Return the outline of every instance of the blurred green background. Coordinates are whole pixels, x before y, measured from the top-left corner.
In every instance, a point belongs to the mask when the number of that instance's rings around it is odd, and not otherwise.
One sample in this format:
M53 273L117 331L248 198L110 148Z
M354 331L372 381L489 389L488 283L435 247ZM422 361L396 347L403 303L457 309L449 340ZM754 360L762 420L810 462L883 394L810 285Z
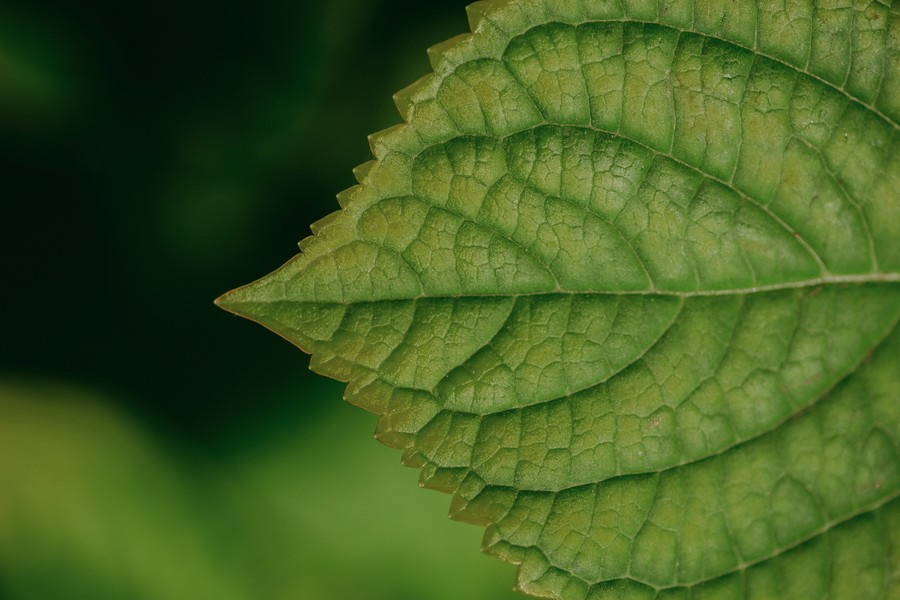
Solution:
M342 386L309 373L307 357L276 336L214 308L216 295L265 274L291 257L310 223L337 209L334 194L354 183L350 168L370 158L365 135L400 121L390 95L427 71L426 47L466 30L464 1L360 0L237 2L137 0L125 3L0 3L0 173L2 177L0 321L0 588L1 599L308 599L313 600L512 599L513 568L478 553L481 530L445 519L449 497L416 488L416 472L399 466L399 454L373 441L374 417L340 401Z

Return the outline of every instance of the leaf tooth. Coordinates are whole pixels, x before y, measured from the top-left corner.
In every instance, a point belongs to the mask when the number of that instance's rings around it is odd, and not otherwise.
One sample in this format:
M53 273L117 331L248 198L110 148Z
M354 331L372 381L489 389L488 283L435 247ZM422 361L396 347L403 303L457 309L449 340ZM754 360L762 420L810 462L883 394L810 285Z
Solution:
M484 492L487 486L483 479L475 473L470 471L464 481L461 482L458 490L461 501L462 500L467 504Z
M414 97L418 92L429 84L433 78L433 74L429 74L422 77L415 82L395 93L393 97L394 102L401 116L405 122L409 122L409 118L413 107L415 103Z
M496 6L498 2L491 0L480 0L467 6L466 9L469 25L472 32L476 32L487 12Z
M420 462L416 468L420 468L418 483L419 486L426 489L435 489L429 486L429 482L433 480L438 471L438 467L434 464L429 462ZM416 464L413 460L411 464L404 461L403 464L409 466Z
M319 235L320 232L329 225L339 216L339 212L334 212L314 222L309 226L314 235Z
M515 0L479 0L467 6L466 9L471 32L476 32L484 20L484 18L488 13L510 4Z
M361 164L354 168L353 171L354 176L358 182L358 183L362 184L368 176L373 167L377 164L377 160L372 160Z
M418 450L414 444L405 449L401 457L401 464L408 467L420 469L426 468L429 464L427 457ZM423 475L420 470L420 480L419 485L422 487L426 487L422 482Z
M553 567L546 557L538 550L531 548L519 548L510 544L501 542L490 549L490 553L507 562L518 566L516 572L514 590L529 596L541 598L552 598L561 597L553 593L553 589L562 589L563 585L569 586L562 582L566 574L560 569ZM584 598L589 594L585 588L565 597L577 597ZM586 586L584 582L572 580L572 584ZM632 596L618 596L622 597L634 597Z
M394 428L389 417L385 416L377 421L374 436L376 440L389 447L396 449L404 449L410 446L414 440L414 435L400 431Z
M420 470L419 486L428 489L450 494L454 493L463 482L468 473L468 469L464 468L442 468L437 466L432 463L429 463Z
M346 208L353 204L353 199L358 191L362 189L362 185L353 185L342 191L337 194L338 205L342 208Z
M311 245L316 239L316 235L311 235L304 238L298 242L298 247L301 252L307 252L311 246Z
M397 432L389 428L382 430L377 427L374 436L376 440L386 446L396 450L401 450L412 443L412 435L404 433ZM379 424L384 420L379 420Z
M382 159L391 147L391 136L404 128L404 124L399 124L371 134L367 137L371 153L378 159Z
M472 524L484 526L497 522L507 513L516 496L515 490L507 487L490 487L476 474L467 470L465 477L458 482L451 502L449 515L451 519Z
M344 209L348 208L350 206L357 191L361 189L361 185L355 185L338 193L336 196L339 206Z
M465 33L454 37L432 46L427 49L429 61L433 69L437 72L443 63L446 53L464 41L472 37L472 33Z
M360 379L352 379L344 393L344 400L351 404L376 415L382 415L386 412L392 389L378 379L373 379L373 375L370 373Z

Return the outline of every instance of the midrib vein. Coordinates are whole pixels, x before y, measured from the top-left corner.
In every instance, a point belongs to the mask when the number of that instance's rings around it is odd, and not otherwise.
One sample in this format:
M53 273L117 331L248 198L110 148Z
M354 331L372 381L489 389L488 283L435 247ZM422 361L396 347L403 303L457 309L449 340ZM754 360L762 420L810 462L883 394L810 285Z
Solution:
M798 281L730 289L714 290L695 290L683 291L652 288L641 290L568 290L562 289L516 292L472 292L424 294L413 296L405 296L361 299L357 300L337 299L314 299L286 298L281 300L263 301L248 301L247 304L305 304L338 305L372 304L376 303L448 299L508 298L572 295L585 296L605 296L609 295L628 296L654 296L682 298L745 295L832 285L852 285L900 283L900 273L891 272L859 275L832 275Z

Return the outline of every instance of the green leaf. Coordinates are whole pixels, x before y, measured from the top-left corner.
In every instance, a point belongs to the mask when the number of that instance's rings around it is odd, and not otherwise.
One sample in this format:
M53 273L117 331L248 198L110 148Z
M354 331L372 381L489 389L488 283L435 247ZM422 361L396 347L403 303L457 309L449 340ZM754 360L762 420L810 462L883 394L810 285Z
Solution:
M404 451L404 463L422 468L422 484L452 493L451 516L487 526L484 550L519 566L518 586L527 593L549 598L894 598L900 593L900 282L900 12L880 2L522 0L477 3L468 9L474 34L437 47L429 54L436 72L396 95L405 124L370 137L375 160L356 170L360 185L337 196L344 210L314 225L298 256L269 276L220 298L220 306L264 324L313 355L312 369L350 383L345 398L381 416L377 438Z

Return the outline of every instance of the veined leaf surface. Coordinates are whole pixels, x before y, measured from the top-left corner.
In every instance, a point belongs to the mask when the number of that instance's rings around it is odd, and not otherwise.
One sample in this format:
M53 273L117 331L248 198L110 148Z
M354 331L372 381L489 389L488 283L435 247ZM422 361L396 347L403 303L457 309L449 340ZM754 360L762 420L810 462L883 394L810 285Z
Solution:
M312 369L349 383L346 399L380 415L377 438L404 451L404 463L422 468L422 484L452 493L452 516L486 526L485 550L519 566L518 584L525 593L550 598L895 598L900 596L900 191L900 12L889 3L853 1L522 0L477 3L468 8L473 32L430 50L434 72L395 97L405 123L369 138L376 159L355 171L361 184L339 195L342 210L314 225L298 256L270 275L220 298L221 306L260 322L312 354Z

